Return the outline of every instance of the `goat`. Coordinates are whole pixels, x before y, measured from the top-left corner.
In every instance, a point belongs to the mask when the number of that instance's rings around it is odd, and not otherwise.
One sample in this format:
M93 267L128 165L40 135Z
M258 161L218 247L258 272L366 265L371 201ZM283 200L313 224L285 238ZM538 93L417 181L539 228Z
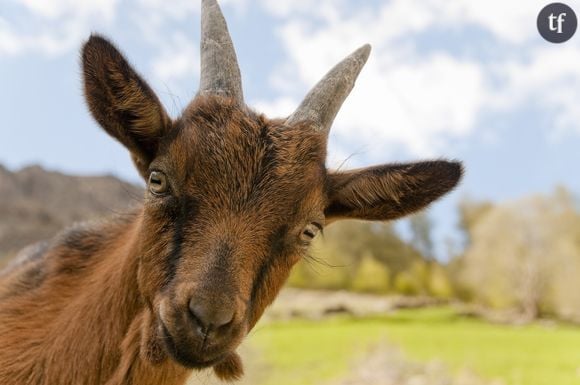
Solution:
M176 120L169 117L152 90L108 40L92 34L82 49L84 91L90 112L103 129L128 149L137 169L148 184L142 205L124 214L99 222L74 226L52 240L24 250L16 261L0 275L0 383L4 385L115 385L184 384L192 370L211 367L222 380L235 380L244 373L236 349L280 290L294 264L304 256L310 244L323 227L339 219L392 220L421 209L454 188L463 174L460 162L439 160L404 164L389 164L342 172L327 170L325 163L329 128L369 55L371 46L364 45L334 67L308 94L294 113L285 119L269 119L245 106L237 58L221 11L215 0L202 0L201 71L199 92Z

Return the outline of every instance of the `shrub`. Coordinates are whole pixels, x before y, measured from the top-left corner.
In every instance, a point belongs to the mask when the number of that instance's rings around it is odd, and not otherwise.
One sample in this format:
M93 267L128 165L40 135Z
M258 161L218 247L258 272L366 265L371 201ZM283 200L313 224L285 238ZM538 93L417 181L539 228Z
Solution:
M355 275L349 287L354 291L372 293L387 293L390 288L390 271L387 266L379 262L369 253L368 253L363 256Z

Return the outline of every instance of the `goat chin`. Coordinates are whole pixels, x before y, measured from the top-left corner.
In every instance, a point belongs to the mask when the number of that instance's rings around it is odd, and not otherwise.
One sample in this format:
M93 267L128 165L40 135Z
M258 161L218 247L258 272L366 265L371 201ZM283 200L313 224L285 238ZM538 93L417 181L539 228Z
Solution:
M231 352L233 353L228 354L225 358L213 367L214 372L219 379L223 381L232 382L241 379L244 373L243 364L240 356L235 352Z

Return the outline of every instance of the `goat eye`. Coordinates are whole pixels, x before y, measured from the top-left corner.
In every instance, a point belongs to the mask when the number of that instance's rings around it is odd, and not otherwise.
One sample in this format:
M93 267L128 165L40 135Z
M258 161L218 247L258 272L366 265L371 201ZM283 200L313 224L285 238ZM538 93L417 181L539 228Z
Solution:
M322 227L316 224L312 223L308 225L307 225L303 230L300 237L303 242L310 242L317 235L321 228Z
M166 175L158 171L154 171L150 173L148 185L149 183L149 188L150 192L157 195L166 193L168 189L168 185Z

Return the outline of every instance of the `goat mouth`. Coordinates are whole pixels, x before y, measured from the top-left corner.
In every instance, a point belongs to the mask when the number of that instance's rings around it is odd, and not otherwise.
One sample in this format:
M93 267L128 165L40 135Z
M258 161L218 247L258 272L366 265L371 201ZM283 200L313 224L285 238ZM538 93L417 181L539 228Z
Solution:
M177 362L185 367L193 369L201 369L213 366L222 361L230 352L226 351L218 353L214 351L210 352L203 350L196 353L189 342L177 340L173 337L169 330L162 321L160 322L162 339L164 342L165 347L170 356Z

